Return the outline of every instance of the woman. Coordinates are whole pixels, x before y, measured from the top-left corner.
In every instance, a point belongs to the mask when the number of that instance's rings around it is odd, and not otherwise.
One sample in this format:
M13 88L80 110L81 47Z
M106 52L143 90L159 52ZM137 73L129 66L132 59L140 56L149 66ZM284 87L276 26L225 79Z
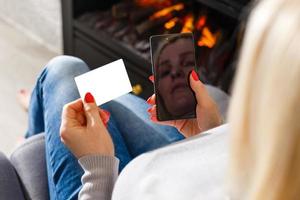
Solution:
M230 188L232 199L279 200L299 199L300 195L300 83L300 39L299 35L300 27L300 0L267 0L261 2L253 12L246 35L239 65L239 69L230 110L230 122L232 138L230 170Z
M109 117L102 109L99 116L99 110L91 93L86 93L84 102L79 99L68 104L64 107L62 115L62 121L60 131L62 140L79 160L79 162L86 173L83 177L83 188L79 194L79 198L86 199L109 199L112 191L112 187L115 181L117 174L119 160L115 158L114 145L111 139L110 134L105 127L105 123ZM158 123L171 125L175 126L186 137L190 137L211 127L218 126L221 122L221 118L218 112L217 107L213 100L209 96L204 86L199 80L195 71L193 71L189 77L191 86L196 95L197 101L197 114L202 118L174 121L160 122ZM148 103L154 105L149 111L153 120L156 121L155 103L154 99L154 95L149 99Z
M80 59L68 56L61 56L51 60L47 65L39 77L36 85L31 96L30 105L28 109L29 115L29 128L27 133L27 137L45 131L47 168L50 199L77 199L82 186L80 179L84 172L78 162L76 157L71 153L61 141L59 133L62 121L62 125L71 125L61 119L64 105L78 99L79 95L74 81L74 77L88 71L87 65ZM196 90L201 93L202 104L199 109L204 117L199 120L199 127L196 119L173 121L162 123L174 127L158 125L154 125L155 117L154 115L150 121L147 111L149 107L144 100L129 94L109 102L101 106L103 110L97 111L98 122L101 116L108 129L98 129L97 132L110 133L109 138L106 134L104 138L113 143L113 149L114 154L119 161L118 169L119 173L132 159L141 154L149 151L183 139L190 136L219 125L220 121L220 117L215 104L208 94L205 87L201 87ZM105 147L106 140L102 139L98 140L94 138L90 141L96 143L90 143L78 138L83 148L96 150L100 146ZM86 124L86 120L88 116L84 117L84 112L81 110L77 116L80 123ZM217 96L226 98L225 94L218 90L208 87L210 92L217 93ZM70 142L77 138L73 135L70 141L67 133L64 142ZM92 93L86 96L88 102L92 101ZM81 101L75 101L79 106L80 109L83 109ZM149 102L154 102L154 95L148 101ZM83 130L83 127L78 128L74 130ZM153 108L148 111L153 113ZM82 155L79 152L78 158ZM64 120L66 115L63 115ZM77 131L70 131L74 133Z
M201 157L195 149L181 153L195 143L201 144L205 137L196 138L192 140L145 154L131 162L122 173L116 183L113 194L113 199L202 199L222 199L229 196L230 199L276 200L287 199L298 199L300 195L300 134L300 78L300 39L299 35L300 27L300 0L266 0L261 1L253 13L249 22L240 61L230 112L232 139L230 188L230 192L226 195L218 190L220 185L218 176L206 179L220 167L220 163L212 158L205 174L202 173L206 163L200 161L209 151L202 150ZM63 142L77 155L90 155L79 158L80 162L85 171L83 178L83 188L80 194L80 199L108 199L116 174L111 168L117 161L113 158L112 144L108 138L105 150L103 145L98 145L97 151L84 151L79 142L74 139L73 135L77 135L79 139L92 140L93 136L89 136L74 132L67 124L70 119L68 114L75 105L83 105L79 102L74 102L65 107L61 134ZM195 87L201 88L201 83L195 78L190 77L191 85L195 92ZM102 127L102 138L108 135L102 123L98 120L96 125ZM95 105L85 102L83 106L87 109ZM187 163L186 156L190 156L190 160L197 163ZM204 179L206 184L198 185ZM177 159L178 163L171 162ZM217 133L219 138L223 135Z

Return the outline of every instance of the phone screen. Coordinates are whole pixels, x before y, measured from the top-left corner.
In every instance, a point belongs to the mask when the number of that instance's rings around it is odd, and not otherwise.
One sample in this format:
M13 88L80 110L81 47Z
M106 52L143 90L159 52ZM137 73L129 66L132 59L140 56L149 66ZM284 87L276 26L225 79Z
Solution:
M189 75L193 69L197 72L197 69L195 55L195 45L192 33L182 33L180 34L172 34L151 36L150 38L151 52L152 68L154 76L154 88L156 96L157 116L157 120L162 121L192 118L196 118L196 99L194 93L190 87L189 82Z

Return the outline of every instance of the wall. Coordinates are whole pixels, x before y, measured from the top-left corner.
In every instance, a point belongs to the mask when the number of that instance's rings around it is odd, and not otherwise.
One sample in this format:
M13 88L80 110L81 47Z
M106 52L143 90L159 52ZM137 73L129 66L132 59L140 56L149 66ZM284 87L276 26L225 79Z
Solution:
M61 0L24 0L26 1L18 0L0 0L0 18L6 21L10 24L21 30L24 34L28 35L32 38L43 44L53 51L57 53L62 53L62 30L61 7Z

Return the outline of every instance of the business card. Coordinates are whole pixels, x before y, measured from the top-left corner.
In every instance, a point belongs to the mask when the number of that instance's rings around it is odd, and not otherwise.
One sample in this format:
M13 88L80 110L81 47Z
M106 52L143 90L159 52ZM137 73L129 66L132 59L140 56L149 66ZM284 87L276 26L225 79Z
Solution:
M98 106L132 91L132 87L123 61L124 60L120 59L105 65L83 74L75 77L75 81L80 95L83 101L86 93L89 92L93 95Z

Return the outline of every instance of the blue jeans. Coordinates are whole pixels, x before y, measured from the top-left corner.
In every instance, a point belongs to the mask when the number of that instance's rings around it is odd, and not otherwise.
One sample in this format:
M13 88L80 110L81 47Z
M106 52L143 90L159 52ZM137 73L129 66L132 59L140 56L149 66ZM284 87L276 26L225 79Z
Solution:
M81 178L83 171L78 163L76 159L60 140L59 131L61 120L61 114L63 106L67 103L80 97L75 84L74 77L90 70L83 61L77 58L68 56L60 56L51 60L46 66L38 78L36 85L32 93L29 109L29 126L26 137L43 132L46 134L45 141L48 179L50 198L66 200L69 199L77 199L81 186ZM144 100L133 95L128 94L107 103L100 107L107 110L111 113L111 117L108 123L108 129L114 143L116 156L120 161L120 171L134 158L143 153L185 138L175 128L154 124L148 119L147 108L149 107Z

